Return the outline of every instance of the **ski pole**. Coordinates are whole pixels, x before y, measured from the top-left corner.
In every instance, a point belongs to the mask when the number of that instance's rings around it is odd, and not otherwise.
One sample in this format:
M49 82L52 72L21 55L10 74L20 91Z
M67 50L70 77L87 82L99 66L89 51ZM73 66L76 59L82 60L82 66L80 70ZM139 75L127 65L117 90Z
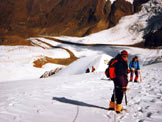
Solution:
M127 107L127 102L128 104L127 100L127 96L125 91L125 102Z
M142 82L142 78L141 71L139 71L140 73L140 82Z
M114 122L116 122L116 104L117 103L116 99L117 101L116 96L116 91L115 93L116 87L114 85L114 102L115 106L114 107L115 112L114 117Z

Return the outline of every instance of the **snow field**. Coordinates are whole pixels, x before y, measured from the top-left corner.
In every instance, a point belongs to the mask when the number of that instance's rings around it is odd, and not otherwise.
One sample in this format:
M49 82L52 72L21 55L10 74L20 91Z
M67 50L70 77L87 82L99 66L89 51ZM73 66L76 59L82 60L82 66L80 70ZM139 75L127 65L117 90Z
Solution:
M109 111L105 110L108 106L111 96L113 89L113 82L105 77L103 72L98 73L93 73L78 75L67 76L61 77L55 77L39 80L16 81L14 82L5 82L0 84L1 89L0 90L1 95L0 98L0 122L17 122L21 121L26 122L42 122L46 121L51 122L75 121L82 122L82 121L97 122L103 121L104 122L109 122L113 121L114 117L114 112ZM128 113L125 113L117 115L117 120L121 122L130 122L145 121L160 122L162 119L161 117L162 113L162 88L161 75L162 68L158 68L161 64L161 63L143 67L142 73L143 77L143 83L129 83L129 88L131 89L127 92L128 102L128 106L125 106L125 103L123 99L123 104L124 108L128 109Z
M123 46L112 47L104 45L96 46L81 46L64 44L47 39L44 37L35 37L31 39L36 47L30 47L18 46L14 47L6 46L8 47L0 46L0 118L0 122L73 122L113 122L115 114L117 118L117 122L162 122L162 78L161 74L162 70L162 49L146 49ZM146 3L141 12L131 16L123 17L120 21L118 25L110 29L99 32L82 38L74 37L52 37L71 42L86 44L118 44L125 45L134 44L142 41L143 31L147 25L146 21L150 18L155 15L156 9L156 3L160 3L160 1L150 0L150 2ZM125 105L124 98L123 101L123 107L129 111L118 115L111 111L107 111L108 106L113 90L113 82L105 77L104 72L106 67L105 60L109 60L120 52L122 50L127 50L129 53L129 62L135 55L139 56L141 67L143 82L139 83L129 83L128 87L131 89L127 92L128 102L128 106ZM60 65L50 64L43 65L43 68L34 68L32 62L37 59L45 55L54 58L68 58L69 56L68 52L62 49L52 49L49 45L62 47L71 50L79 59L63 69L63 70L53 77L42 79L38 79L46 70L50 70L59 67L65 67ZM91 68L93 64L97 70L93 73L86 74L85 72L87 68Z
M37 68L33 67L33 61L42 57L47 56L54 58L68 58L69 56L69 55L65 50L59 49L43 49L39 47L17 46L0 46L0 82L3 81L10 81L17 80L28 79L39 78L45 71L50 70L56 67L56 68L61 66L53 64L52 63L49 67L49 64L46 65L42 68ZM50 67L51 66L53 67Z

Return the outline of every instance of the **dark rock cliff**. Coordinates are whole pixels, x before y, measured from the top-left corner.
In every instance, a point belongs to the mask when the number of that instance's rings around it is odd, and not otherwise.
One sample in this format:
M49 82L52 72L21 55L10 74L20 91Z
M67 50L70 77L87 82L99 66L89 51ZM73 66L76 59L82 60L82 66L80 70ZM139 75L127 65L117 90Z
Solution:
M111 1L101 0L0 0L0 38L4 43L7 36L7 38L18 36L16 38L22 37L20 38L25 38L42 34L47 35L60 35L79 36L83 36L109 28L117 24L121 17L128 15L133 14L133 5L132 5L124 0L118 0L111 5ZM1 44L3 44L2 42L1 40Z

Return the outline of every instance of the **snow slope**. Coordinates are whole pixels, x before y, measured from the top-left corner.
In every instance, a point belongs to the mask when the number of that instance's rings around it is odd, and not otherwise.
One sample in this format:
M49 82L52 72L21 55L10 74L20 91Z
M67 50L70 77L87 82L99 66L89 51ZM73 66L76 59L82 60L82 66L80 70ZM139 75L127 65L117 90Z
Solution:
M0 82L0 122L69 122L81 122L85 121L92 122L112 122L115 115L118 121L123 122L144 122L142 121L161 122L162 120L162 78L161 74L162 70L161 63L156 63L162 61L162 49L147 49L127 47L91 46L93 47L71 45L53 42L52 40L45 40L42 37L42 41L48 42L54 46L59 46L67 48L73 50L75 55L80 56L80 59L76 61L64 69L54 77L43 79L26 80L7 82ZM143 82L138 84L133 83L129 83L129 88L132 89L127 92L128 100L128 106L125 106L124 100L123 103L124 107L128 109L128 113L124 113L120 115L113 114L115 112L107 111L106 109L109 103L113 89L113 82L107 79L104 74L104 68L106 68L104 62L105 59L109 60L111 56L115 56L118 53L125 48L129 53L129 61L134 55L138 55L140 60L141 65L145 63L145 66L141 66L142 68L142 74ZM1 52L1 56L12 54L13 56L11 59L14 59L15 55L20 55L22 50L18 48L16 49L21 51L14 53L14 47L11 47L12 51L9 53ZM33 50L33 47L31 48L32 53L27 52L29 56L36 54L36 56L41 53L40 50L45 51L44 53L50 55L46 49L39 49ZM85 71L87 67L91 67L93 64L96 68L96 71L94 73L90 73L86 74ZM2 60L1 64L5 64L8 60ZM10 61L10 60L8 66L15 62L14 60ZM21 55L27 58L23 61L28 61L28 56ZM29 66L30 72L33 69ZM36 71L32 74L34 75L38 72ZM64 56L68 56L65 52ZM24 72L20 75L24 76ZM23 51L30 51L28 49ZM49 66L50 69L54 67ZM18 59L18 64L20 63ZM9 47L5 47L5 49ZM19 73L19 69L17 72Z
M161 81L162 63L156 63L162 61L162 49L147 49L127 47L94 46L90 47L64 44L41 38L41 41L45 41L54 46L59 46L64 47L73 51L75 55L81 58L64 69L54 77L43 79L34 78L34 80L26 80L7 82L0 82L0 122L70 122L81 122L85 121L92 122L112 122L115 115L118 121L123 122L141 122L145 121L160 122L162 121L162 83ZM104 74L104 69L105 68L104 59L109 60L113 56L117 55L122 49L126 49L129 53L129 62L134 55L138 55L140 60L141 65L145 64L142 69L143 82L138 84L130 83L128 87L131 89L127 94L128 98L128 107L123 103L124 107L128 109L129 113L125 113L116 116L113 112L105 110L107 109L113 89L113 82L107 79ZM18 71L12 70L8 70L20 74L24 78L26 71L20 72L19 65L23 62L22 57L24 57L24 63L29 69L29 74L35 75L38 71L32 71L34 67L29 67L30 61L37 56L41 54L52 56L54 50L50 54L50 50L34 47L28 48L24 50L28 55L25 55L21 52L24 47L20 48L11 47L9 52L9 47L1 47L2 51L1 55L5 60L1 60L1 73L3 68L6 70L6 66L11 66L13 65L12 69L18 67ZM96 72L86 74L85 71L87 67L91 67L93 64L96 68ZM62 49L59 55L69 56ZM4 75L0 77L8 78L11 75ZM19 60L12 60L19 57ZM55 68L50 66L46 68ZM34 55L34 57L28 58ZM6 59L7 55L9 59ZM32 78L30 75L28 78Z
M41 47L24 47L20 46L14 47L8 47L0 46L0 115L0 122L113 122L115 117L117 118L117 122L161 122L162 120L162 49L146 49L123 46L116 46L116 47L104 45L88 46L82 45L82 46L66 44L47 39L44 37L36 37L34 38L30 38L34 44ZM112 111L107 111L108 106L113 90L113 82L105 77L104 72L106 67L105 60L109 60L116 55L123 49L129 51L129 62L135 55L139 56L143 81L139 83L129 83L128 87L131 89L127 91L128 103L127 107L123 99L123 105L128 111L121 114L117 115ZM52 37L78 43L91 43L104 44L112 43L125 45L132 44L142 41L143 29L147 26L146 22L148 18L153 16L157 11L156 3L162 1L150 0L150 2L145 5L140 13L122 18L118 25L113 28L81 38L75 37ZM79 59L66 67L56 75L53 77L42 79L38 79L46 70L50 70L61 66L53 64L47 64L41 68L33 68L33 61L43 56L47 56L55 58L68 58L69 54L63 49L51 48L48 44L58 47L62 47L71 50ZM92 73L85 73L86 68L91 68L92 64L96 69L96 71ZM154 27L160 27L155 24ZM160 3L158 8L161 8Z
M162 61L162 49L147 49L127 47L122 47L96 46L92 47L71 45L53 42L52 40L47 40L45 41L42 37L42 41L48 42L54 46L59 46L67 48L72 50L76 56L80 56L80 59L76 61L64 69L56 76L44 79L25 80L8 82L0 82L0 122L69 122L81 122L85 121L92 122L112 122L115 115L118 121L123 122L143 122L147 121L156 122L161 122L162 120L162 78L161 74L162 70L161 63L156 63ZM142 66L142 74L143 82L138 84L134 83L129 83L129 88L132 89L127 92L128 100L128 106L125 106L124 100L123 103L124 107L128 109L128 113L124 112L123 114L117 115L113 112L105 110L107 109L109 102L113 89L113 82L107 79L104 74L104 70L105 66L104 61L105 59L109 60L113 56L117 55L122 49L126 49L129 53L129 61L134 55L138 55L140 60L141 65L145 63L145 66ZM96 72L86 74L85 71L87 67L91 67L92 64L96 67ZM29 55L37 53L40 54L39 50L34 51L32 46L32 53L29 53ZM21 53L15 53L13 50L8 54L13 53L14 55L11 59L15 56L16 58L15 54L20 55ZM48 51L41 48L45 55ZM4 52L0 54L3 56L4 54L9 55ZM3 65L5 66L3 60L1 60ZM9 66L12 64L10 60ZM22 76L24 75L22 71Z
M95 72L98 72L105 71L107 67L107 62L109 62L110 61L112 57L108 55L92 55L94 56L90 56L82 58L81 59L74 62L70 65L62 70L53 77L58 76L67 76L71 75L84 74L87 68L91 69L90 70L90 72L93 65L95 69Z
M21 81L10 82L6 82L0 83L0 122L66 122L106 122L112 122L115 116L117 117L117 121L124 122L138 122L136 121L145 122L149 121L154 122L162 122L162 78L161 74L162 70L161 63L150 65L143 67L142 72L143 78L143 82L139 83L129 83L129 87L130 89L127 93L128 101L128 105L126 107L123 99L123 104L126 109L127 107L128 113L124 112L121 114L117 115L113 112L106 110L113 90L113 82L106 79L103 72L69 76L59 77L54 77L45 79Z
M0 82L3 81L8 81L19 80L30 79L39 78L45 71L53 69L61 66L53 64L47 64L42 68L37 68L33 67L33 61L44 56L48 56L54 58L68 58L69 56L69 55L65 50L59 49L43 49L39 47L18 46L17 46L0 46Z
M44 56L48 56L54 58L68 58L69 54L64 50L55 48L53 49L49 48L45 49L43 49L39 47L24 47L20 46L14 47L8 47L0 46L0 58L1 56L0 63L0 82L5 81L21 80L28 79L38 79L45 71L49 71L59 67L65 67L58 65L49 63L45 65L41 68L37 68L33 67L33 61ZM74 53L74 55L78 57L82 60L87 60L81 64L79 64L83 66L81 71L77 71L77 66L72 70L65 73L74 75L80 73L78 74L85 72L86 68L91 68L93 64L97 69L96 71L103 71L105 67L104 62L105 59L110 59L110 57L113 57L122 50L125 49L129 52L129 61L134 55L138 55L141 62L142 63L146 64L150 62L155 62L151 59L157 60L159 57L161 62L162 50L160 49L151 49L153 50L139 48L123 47L112 47L104 45L102 46L81 46L65 44L56 42L52 40L48 40L43 38L39 38L42 42L40 43L44 42L48 43L54 46L58 46L63 47L70 50ZM71 69L71 67L67 67L65 70ZM103 65L102 68L97 65ZM72 66L74 65L78 65L77 62L76 64L72 64Z

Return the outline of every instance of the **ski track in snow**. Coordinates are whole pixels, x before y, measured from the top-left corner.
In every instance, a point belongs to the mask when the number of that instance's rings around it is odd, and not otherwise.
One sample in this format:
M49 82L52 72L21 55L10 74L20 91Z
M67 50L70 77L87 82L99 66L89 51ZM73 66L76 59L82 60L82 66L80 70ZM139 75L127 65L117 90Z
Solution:
M92 73L72 76L63 78L59 77L49 78L41 80L20 81L0 83L0 122L51 122L81 122L85 121L92 122L110 122L114 120L114 112L105 110L108 106L111 96L113 89L113 85L112 81L105 79L104 73L102 72L100 73ZM125 102L123 101L124 108L128 109L128 113L126 112L117 115L117 121L124 122L147 122L149 121L154 122L158 122L162 121L162 77L160 73L162 70L161 63L143 67L142 73L143 77L143 82L139 83L129 83L129 87L132 88L127 92L128 102L128 106L125 106Z

